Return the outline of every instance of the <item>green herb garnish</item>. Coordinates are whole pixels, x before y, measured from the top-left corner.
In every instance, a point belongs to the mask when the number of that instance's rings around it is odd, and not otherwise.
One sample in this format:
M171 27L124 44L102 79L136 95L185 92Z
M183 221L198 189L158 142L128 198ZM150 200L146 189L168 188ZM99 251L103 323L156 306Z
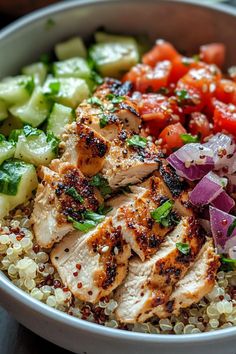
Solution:
M105 96L107 97L106 98L112 102L110 103L116 104L121 103L124 99L125 101L125 97L123 96L121 96L113 94L109 94Z
M189 244L185 243L178 242L180 243L176 243L176 247L181 253L185 255L189 254L190 250L190 248Z
M21 79L18 83L18 85L23 87L27 90L30 95L31 95L34 89L35 85L34 81L32 77L29 77L29 78L22 80Z
M184 144L193 143L198 143L200 141L198 136L194 136L190 134L180 134L180 136L181 138L184 143Z
M236 218L228 228L227 233L227 237L230 237L231 236L233 232L236 227Z
M40 56L40 60L43 64L47 65L50 64L51 60L51 56L49 54L45 53Z
M99 115L99 120L100 118L99 122L100 128L103 128L108 124L109 120L108 116L105 114L103 113Z
M0 142L7 140L6 139L4 135L2 134L0 134Z
M101 85L103 82L104 81L103 78L94 71L92 71L90 75L92 81L93 80L97 85Z
M54 81L50 83L49 84L50 93L53 95L57 95L60 90L60 82L58 81Z
M107 181L105 178L98 174L94 176L93 176L90 182L91 185L97 187L100 191L103 197L104 196L111 194L112 190Z
M103 105L102 101L97 97L95 96L90 98L86 101L90 104L96 105L102 107L100 106L104 106Z
M170 200L167 200L160 206L153 211L151 213L152 218L157 222L167 227L170 223L170 215L174 202Z
M33 136L39 136L42 132L42 131L36 128L34 128L29 125L25 125L23 128L23 132L26 137Z
M50 142L52 150L57 156L58 153L59 146L60 140L52 133L54 132L47 132L47 137L46 141L49 142Z
M147 143L147 139L138 135L133 135L131 138L127 139L127 142L129 146L135 146L143 148L145 148Z
M74 187L69 187L71 188L66 189L65 193L70 196L76 201L81 202L79 203L83 203L84 199L83 198L77 191Z
M187 91L183 89L184 90L176 90L175 93L178 99L178 102L181 103L183 103L181 102L189 98L189 95Z
M113 208L111 206L107 206L103 204L99 206L98 211L99 214L105 215L110 212Z
M91 220L97 224L101 222L105 219L105 216L94 212L89 210L85 212L84 216L86 220Z
M67 217L68 221L72 222L73 227L78 230L84 232L86 232L92 229L96 226L96 223L94 221L90 220L84 220L80 222L76 221L76 220L69 216Z

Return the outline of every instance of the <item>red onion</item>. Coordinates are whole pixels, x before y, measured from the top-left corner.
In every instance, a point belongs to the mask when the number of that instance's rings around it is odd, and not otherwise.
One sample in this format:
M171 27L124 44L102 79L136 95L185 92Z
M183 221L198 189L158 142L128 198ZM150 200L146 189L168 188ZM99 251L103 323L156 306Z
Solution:
M227 179L219 177L215 173L211 172L210 172L205 176L203 177L201 181L197 184L190 194L190 200L193 205L200 206L206 205L210 203L218 197L223 191L223 186L226 186L227 182Z
M224 191L222 191L215 199L211 201L211 204L215 207L223 211L228 212L235 206L235 201Z
M236 246L236 228L232 229L232 233L229 233L229 228L232 224L236 222L236 217L234 217L234 216L224 212L214 207L210 206L210 217L211 229L215 245L219 253L228 253L231 248L235 246Z
M202 145L198 143L191 143L185 145L170 155L167 159L168 163L175 169L179 176L185 177L187 179L192 181L200 179L210 171L214 168L213 153L211 149Z

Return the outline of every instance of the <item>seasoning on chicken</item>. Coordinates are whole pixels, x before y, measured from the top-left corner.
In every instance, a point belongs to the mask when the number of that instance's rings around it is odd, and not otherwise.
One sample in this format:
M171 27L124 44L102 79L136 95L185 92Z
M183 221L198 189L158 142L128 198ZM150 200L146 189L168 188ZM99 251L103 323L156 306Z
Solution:
M94 211L96 211L102 201L103 200L98 191L91 186L88 181L77 168L69 164L61 163L57 172L51 170L47 167L42 167L40 172L42 180L38 187L31 219L33 224L33 227L38 244L42 247L49 248L56 242L60 241L67 233L73 230L72 222L68 222L68 217L69 217L79 220L83 217L83 213L88 209Z
M118 307L116 311L116 315L121 322L128 323L143 322L154 315L160 305L167 303L176 283L184 276L195 259L204 242L204 236L200 233L195 219L191 217L184 217L174 230L167 235L159 250L149 259L143 262L137 257L130 260L128 274L124 282L117 291L115 296L118 303ZM188 252L182 253L179 249L179 245L188 245Z
M56 246L51 253L51 259L64 283L78 299L94 303L98 302L101 298L110 294L121 283L127 274L128 260L131 254L129 245L124 241L120 227L113 226L111 217L107 217L104 222L97 226L97 228L87 233L82 236L75 233L64 238L59 245Z

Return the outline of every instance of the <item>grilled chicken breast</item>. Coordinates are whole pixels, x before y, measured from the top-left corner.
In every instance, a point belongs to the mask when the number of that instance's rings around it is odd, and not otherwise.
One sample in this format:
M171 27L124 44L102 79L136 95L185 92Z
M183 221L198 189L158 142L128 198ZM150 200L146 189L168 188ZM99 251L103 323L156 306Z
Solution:
M149 259L143 262L137 257L130 260L128 274L127 278L117 291L115 296L118 303L118 307L116 311L116 315L121 322L130 323L143 322L154 315L160 305L167 303L176 283L184 276L195 259L204 241L204 236L201 235L195 220L191 217L184 217L175 229L167 235L159 250ZM177 244L186 243L189 245L189 254L184 254L177 248Z
M41 247L50 248L54 243L59 241L69 232L73 230L72 223L68 221L68 217L74 218L78 220L82 217L83 213L88 210L96 211L103 199L100 195L98 191L91 186L88 181L79 170L72 165L64 163L59 165L57 172L51 170L47 167L42 167L40 173L42 180L38 187L37 193L35 198L33 212L31 218L35 235L38 243Z
M110 294L124 279L127 272L128 260L131 254L129 245L124 240L121 232L121 228L113 226L111 217L107 217L105 221L96 227L96 229L89 232L81 237L81 233L68 236L57 246L53 250L51 254L51 259L64 283L70 289L74 296L82 300L94 303L98 302L100 298Z

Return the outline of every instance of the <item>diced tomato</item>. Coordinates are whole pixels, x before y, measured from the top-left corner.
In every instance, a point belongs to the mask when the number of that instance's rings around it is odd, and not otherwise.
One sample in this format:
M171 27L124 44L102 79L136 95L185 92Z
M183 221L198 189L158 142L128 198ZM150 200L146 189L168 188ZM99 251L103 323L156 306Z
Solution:
M236 83L230 80L224 79L223 79L218 82L215 93L215 97L219 100L225 103L231 103L236 104Z
M195 60L192 58L185 57L180 55L179 55L175 57L172 62L172 69L170 74L169 81L172 82L176 83L179 79L189 72L189 70L195 68L199 68L203 66L204 65L201 61Z
M182 139L181 138L181 134L185 134L187 133L185 128L183 127L181 123L177 123L175 124L169 125L163 130L159 136L159 139L163 139L161 144L163 148L167 150L168 154L169 153L179 148L184 144Z
M153 48L142 57L142 62L153 67L155 67L155 66L159 61L168 60L172 61L178 54L178 53L175 49L170 43L163 40L158 40Z
M160 94L154 94L143 94L141 99L138 104L139 111L145 123L145 126L149 128L150 135L158 136L160 132L166 125L178 122L182 120L182 110L177 104L176 100L172 99L173 98L166 97Z
M202 141L205 137L206 137L210 135L212 132L212 128L206 115L202 113L198 112L195 112L191 114L191 118L189 122L189 130L192 135L200 135Z
M236 106L232 104L226 104L216 100L215 105L215 109L213 118L214 124L214 128L215 132L222 131L226 131L236 136Z
M225 53L226 49L224 44L220 43L213 43L205 45L204 45L200 47L200 59L205 62L209 64L214 64L220 67L224 64L225 58Z
M159 63L153 68L147 65L143 64L139 64L134 67L125 75L124 79L132 82L134 86L134 89L143 93L150 91L157 91L161 88L167 86L169 76L171 69L171 63L167 60Z

